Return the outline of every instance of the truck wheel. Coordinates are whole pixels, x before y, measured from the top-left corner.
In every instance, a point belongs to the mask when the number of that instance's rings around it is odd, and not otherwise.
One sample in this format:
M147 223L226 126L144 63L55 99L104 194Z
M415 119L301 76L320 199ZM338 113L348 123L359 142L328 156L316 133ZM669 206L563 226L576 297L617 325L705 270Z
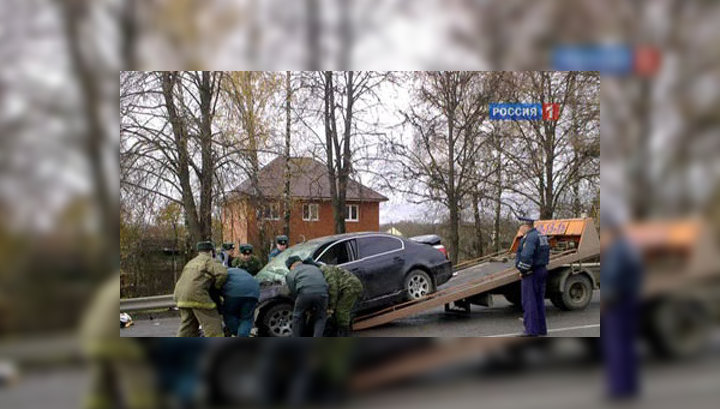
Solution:
M258 328L260 335L274 337L288 337L292 335L291 322L292 324L292 305L285 302L281 302L271 306L261 313L261 316Z
M710 317L701 303L692 300L662 299L650 305L645 318L647 323L647 340L653 351L659 356L667 358L684 358L692 356L701 351L709 338L710 326Z
M588 277L583 274L569 275L565 282L564 288L562 293L551 294L550 299L554 306L566 311L581 310L586 308L591 301L593 292L592 283Z
M435 291L433 282L429 275L422 270L415 269L408 274L405 280L405 288L408 300L414 300L422 298L427 295L432 293Z

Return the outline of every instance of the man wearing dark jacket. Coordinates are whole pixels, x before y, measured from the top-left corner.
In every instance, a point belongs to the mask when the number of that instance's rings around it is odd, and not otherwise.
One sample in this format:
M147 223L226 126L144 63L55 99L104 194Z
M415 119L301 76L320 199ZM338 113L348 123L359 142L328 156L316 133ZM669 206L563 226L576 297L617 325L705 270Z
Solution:
M259 284L255 278L242 268L230 268L228 271L228 277L223 288L223 296L224 300L223 311L224 320L230 334L240 337L249 337L253 325L253 319L254 313L260 294L260 289Z
M614 214L608 212L601 215L601 253L602 261L600 274L603 287L601 295L601 314L602 340L606 373L608 395L612 399L631 399L636 397L640 390L638 355L636 348L640 307L640 297L643 279L643 266L641 254L625 235L624 228Z
M534 220L529 218L520 218L524 223L519 230L525 234L517 248L516 267L521 273L521 290L523 313L523 319L525 330L523 336L542 336L547 335L545 312L545 294L548 272L546 267L549 262L550 247L547 237L534 228Z
M297 256L291 256L286 261L286 265L290 271L286 276L286 282L291 294L295 299L292 326L293 336L299 337L303 335L306 323L306 314L310 315L309 323L313 328L313 337L323 337L327 317L328 299L328 285L321 270L316 265L303 264L301 258Z

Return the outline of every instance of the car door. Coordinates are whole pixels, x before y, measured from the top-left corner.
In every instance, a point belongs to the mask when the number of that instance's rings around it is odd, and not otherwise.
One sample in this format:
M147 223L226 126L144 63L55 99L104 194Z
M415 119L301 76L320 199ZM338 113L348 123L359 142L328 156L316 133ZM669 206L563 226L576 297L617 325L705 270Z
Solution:
M404 246L401 240L393 237L377 236L356 238L358 259L353 264L358 264L363 271L364 284L369 297L374 298L402 291L403 287L403 267L404 263L403 250Z
M364 286L366 283L366 278L364 274L364 270L360 264L355 262L357 258L357 246L354 239L349 239L336 242L318 250L315 260L328 265L334 265L339 266L351 272L361 279ZM369 298L366 291L362 299Z

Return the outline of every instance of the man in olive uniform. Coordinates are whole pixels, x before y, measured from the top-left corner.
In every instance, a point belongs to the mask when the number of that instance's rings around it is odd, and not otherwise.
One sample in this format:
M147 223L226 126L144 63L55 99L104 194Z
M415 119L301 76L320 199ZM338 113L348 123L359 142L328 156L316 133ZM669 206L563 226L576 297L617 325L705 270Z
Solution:
M288 244L289 240L288 236L284 235L278 235L275 240L276 246L270 253L269 256L268 261L272 260L275 257L287 249Z
M254 276L259 272L262 267L262 265L258 257L253 254L253 246L250 244L241 244L239 247L240 252L240 256L234 259L233 262L232 267L240 268L243 269L253 276Z
M180 311L181 323L177 333L177 337L200 337L199 328L201 324L206 337L223 337L222 319L217 309L217 305L210 295L211 290L220 291L227 279L227 269L213 258L214 244L208 241L197 243L198 255L185 265L180 278L176 284L174 294L174 300Z
M103 285L95 296L84 316L80 330L80 339L83 351L91 370L87 394L83 405L83 409L112 409L116 408L139 409L157 408L160 404L158 395L153 382L154 370L148 362L142 343L135 339L118 336L117 320L119 307L120 277L119 272Z
M351 314L356 303L363 293L363 287L361 281L352 273L340 267L328 265L319 265L328 284L328 292L329 296L328 305L328 314L334 318L337 328L336 336L345 337L350 335L351 321Z

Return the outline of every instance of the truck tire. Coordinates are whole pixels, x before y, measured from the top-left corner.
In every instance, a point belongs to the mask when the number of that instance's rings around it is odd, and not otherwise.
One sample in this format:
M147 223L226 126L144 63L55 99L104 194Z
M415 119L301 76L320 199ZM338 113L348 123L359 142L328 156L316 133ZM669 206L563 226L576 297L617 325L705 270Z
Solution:
M550 299L554 306L560 309L567 311L581 310L586 308L592 300L593 288L591 280L585 274L577 274L568 276L564 284L563 292L551 294Z
M260 336L279 337L288 337L292 335L291 322L292 324L292 313L293 309L292 305L286 302L280 302L271 305L261 312L258 321L258 331Z
M702 303L694 300L665 299L655 301L647 307L645 316L647 341L654 353L660 357L673 359L690 357L695 355L703 349L709 339L711 320L707 310Z

